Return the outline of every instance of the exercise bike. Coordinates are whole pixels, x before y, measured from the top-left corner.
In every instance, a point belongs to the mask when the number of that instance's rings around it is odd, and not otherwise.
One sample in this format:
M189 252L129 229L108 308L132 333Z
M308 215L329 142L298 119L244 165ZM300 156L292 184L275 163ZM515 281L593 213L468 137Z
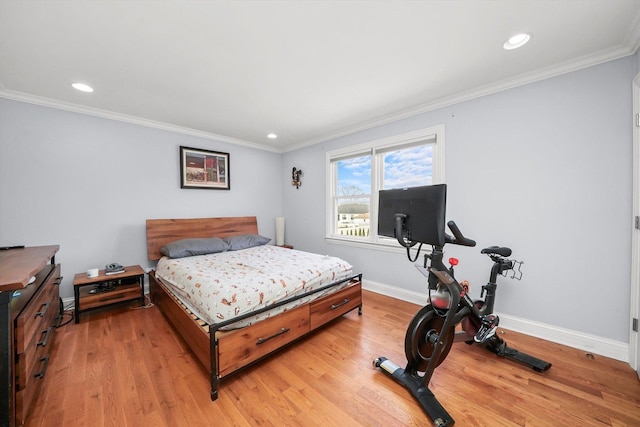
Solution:
M418 268L428 277L429 303L420 309L408 326L405 338L405 354L408 362L404 369L385 357L374 358L373 364L409 390L437 427L452 426L455 422L429 389L429 382L435 370L446 358L454 342L464 341L468 344L479 344L497 355L524 364L539 372L547 371L552 364L509 347L506 342L495 334L499 321L498 316L493 313L498 276L514 269L519 263L508 258L512 253L511 248L494 246L482 249L481 253L489 256L493 262L488 283L482 287L481 299L474 301L467 295L468 288L457 281L454 276L454 266L458 263L455 258L450 259L451 267L447 268L443 262L443 245L432 245L432 253L424 255L424 264ZM409 248L418 243L406 237L410 235L404 227L407 215L399 213L395 215L395 237L402 246L406 247L409 260L413 262L418 258L419 248L414 260L409 255ZM455 222L449 221L447 225L454 237L444 233L444 243L474 247L476 242L463 236ZM455 332L458 324L462 325L462 331Z

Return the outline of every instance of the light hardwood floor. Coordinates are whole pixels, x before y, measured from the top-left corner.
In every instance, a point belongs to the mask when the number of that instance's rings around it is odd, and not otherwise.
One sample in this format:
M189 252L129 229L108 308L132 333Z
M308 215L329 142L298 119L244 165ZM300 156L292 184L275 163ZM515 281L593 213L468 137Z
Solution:
M84 315L80 324L70 323L58 329L53 356L43 382L43 388L27 421L28 426L354 426L429 426L431 422L407 391L371 365L374 357L385 356L403 366L405 328L419 306L364 291L363 316L354 311L285 350L222 382L218 401L210 401L208 375L177 336L156 307L136 310L126 307ZM629 364L598 356L591 358L585 352L501 329L502 335L511 346L554 363L549 371L540 373L500 358L479 347L456 343L449 356L433 375L430 388L460 426L640 426L640 382Z

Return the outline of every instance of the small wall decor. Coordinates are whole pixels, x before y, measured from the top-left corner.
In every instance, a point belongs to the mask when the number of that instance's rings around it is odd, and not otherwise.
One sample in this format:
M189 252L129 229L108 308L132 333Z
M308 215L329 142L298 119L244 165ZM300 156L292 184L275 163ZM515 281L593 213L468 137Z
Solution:
M295 186L297 190L301 185L302 185L300 177L302 174L302 170L296 169L296 167L293 167L292 172L292 186Z
M219 189L226 190L230 190L230 184L229 165L230 159L228 153L211 151L207 150L180 146L180 160L181 188Z

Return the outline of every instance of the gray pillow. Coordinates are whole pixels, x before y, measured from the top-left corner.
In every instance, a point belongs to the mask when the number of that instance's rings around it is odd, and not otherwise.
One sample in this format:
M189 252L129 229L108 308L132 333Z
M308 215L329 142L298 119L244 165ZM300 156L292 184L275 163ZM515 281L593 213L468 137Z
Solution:
M271 239L260 235L254 234L244 234L246 235L241 235L224 238L225 242L229 243L229 250L237 250L249 248L257 246L265 245L271 241Z
M171 258L179 258L198 255L202 255L223 252L229 249L229 244L223 240L217 237L213 237L209 238L194 238L184 239L172 242L162 247L161 252L162 254Z

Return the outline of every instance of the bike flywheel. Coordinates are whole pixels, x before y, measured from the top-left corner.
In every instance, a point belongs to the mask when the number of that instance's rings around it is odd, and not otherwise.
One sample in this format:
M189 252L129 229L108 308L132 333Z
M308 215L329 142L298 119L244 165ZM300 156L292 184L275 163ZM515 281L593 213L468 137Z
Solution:
M444 361L450 350L454 340L455 327L448 328L447 332L442 330L444 324L445 318L437 314L431 305L427 305L420 310L414 317L409 326L405 338L405 353L408 363L407 368L410 370L423 372L427 370L429 364L434 357L436 359L434 368L438 366Z

